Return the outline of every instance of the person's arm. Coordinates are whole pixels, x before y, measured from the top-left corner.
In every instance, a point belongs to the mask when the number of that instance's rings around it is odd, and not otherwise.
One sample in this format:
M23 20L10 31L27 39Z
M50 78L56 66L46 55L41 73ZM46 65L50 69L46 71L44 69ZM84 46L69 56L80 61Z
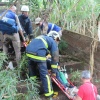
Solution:
M84 87L82 86L80 86L78 90L77 95L74 96L73 100L82 100L82 99L84 95Z
M52 56L51 61L52 74L53 72L55 75L58 69L59 57L59 52L56 42L53 40L50 53L51 53L51 58Z
M16 16L16 22L18 26L20 35L22 36L23 40L24 42L25 40L25 38L23 34L21 26L17 15Z

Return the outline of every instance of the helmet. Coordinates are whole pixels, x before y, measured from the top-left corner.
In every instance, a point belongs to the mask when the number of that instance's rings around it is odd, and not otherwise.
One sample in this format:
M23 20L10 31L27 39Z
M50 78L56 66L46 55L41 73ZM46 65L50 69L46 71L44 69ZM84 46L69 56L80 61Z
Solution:
M38 16L35 20L35 24L39 24L39 23L41 20L40 16L39 18Z
M29 11L29 7L25 5L24 4L21 8L21 11Z
M56 40L57 39L61 40L59 33L55 31L50 31L48 34L49 37L52 37Z

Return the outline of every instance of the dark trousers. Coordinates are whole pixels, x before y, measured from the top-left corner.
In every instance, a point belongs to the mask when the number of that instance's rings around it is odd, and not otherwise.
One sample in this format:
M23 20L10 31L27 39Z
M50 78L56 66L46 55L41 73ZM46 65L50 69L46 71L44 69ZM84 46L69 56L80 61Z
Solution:
M38 67L39 72L40 76L43 86L45 94L49 94L51 95L50 91L51 93L52 91L52 86L50 78L48 74L47 63L45 62L37 62L31 59L30 58L28 63L29 65L28 64L29 71L29 75L30 77L37 76L38 73L37 68ZM49 96L50 95L48 95L48 96Z

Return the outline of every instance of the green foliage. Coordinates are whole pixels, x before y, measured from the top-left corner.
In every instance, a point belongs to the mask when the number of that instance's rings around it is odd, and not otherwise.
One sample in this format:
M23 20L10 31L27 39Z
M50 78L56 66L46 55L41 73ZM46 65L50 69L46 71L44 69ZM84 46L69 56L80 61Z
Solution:
M18 82L17 78L18 78L15 72L16 71L8 70L2 70L4 71L0 71L0 78L1 76L0 81L0 100L2 100L2 98L9 97L10 97L10 100L14 100L14 96L16 93L17 92L16 85Z
M28 64L28 60L26 54L23 54L19 65L17 69L18 71L17 72L18 76L20 79L24 79L27 78L28 70L28 66L27 68Z
M0 52L0 70L2 67L4 62L7 62L7 58L8 59L6 54L2 52Z
M38 96L39 91L37 87L40 85L38 85L36 80L32 80L28 78L29 79L23 80L18 80L18 77L15 70L11 71L13 70L4 70L0 72L0 77L3 77L1 78L0 79L0 100L2 100L2 98L5 98L7 100L21 100L23 98L26 100L33 100L31 99L36 100L34 99L39 100L39 94ZM22 91L22 93L19 93L18 91L18 87L21 91L21 88L24 88L22 87L26 88L26 93L24 93L25 92L25 88L24 91Z
M58 24L60 20L61 24L61 28L62 26L64 30L65 29L75 32L82 34L86 34L86 35L94 37L96 35L94 34L98 32L97 31L95 23L96 19L98 16L100 9L100 2L98 3L99 0L91 0L93 1L89 0L54 0L52 4L52 12L50 14L49 20L54 23Z
M67 42L63 40L61 40L58 46L59 46L59 50L61 54L62 53L64 52L64 49L65 51L68 46Z
M24 79L26 78L22 79L23 75L22 77L22 72L24 72L24 74L27 74L26 70L27 68L27 58L24 54L20 63L20 64L19 68L17 68L13 70L8 69L4 69L4 67L2 70L2 67L7 58L7 57L4 53L0 52L0 63L1 67L0 76L1 77L0 80L0 100L3 100L1 99L6 100L33 100L37 99L35 100L40 100L38 86L39 88L38 82L37 84L37 80L31 80L27 75L26 79ZM24 88L24 91L22 91L22 88Z
M72 71L71 74L71 78L70 78L72 82L78 81L79 83L80 79L79 81L80 77L80 71L78 70L74 71Z

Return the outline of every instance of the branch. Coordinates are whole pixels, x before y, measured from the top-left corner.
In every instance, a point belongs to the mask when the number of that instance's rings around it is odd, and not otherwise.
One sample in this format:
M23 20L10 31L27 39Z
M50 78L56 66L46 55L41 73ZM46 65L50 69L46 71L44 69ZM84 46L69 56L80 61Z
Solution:
M67 15L74 9L81 0L78 0L73 6L71 10L67 12ZM64 30L66 24L67 24L66 20L63 26L62 30Z

